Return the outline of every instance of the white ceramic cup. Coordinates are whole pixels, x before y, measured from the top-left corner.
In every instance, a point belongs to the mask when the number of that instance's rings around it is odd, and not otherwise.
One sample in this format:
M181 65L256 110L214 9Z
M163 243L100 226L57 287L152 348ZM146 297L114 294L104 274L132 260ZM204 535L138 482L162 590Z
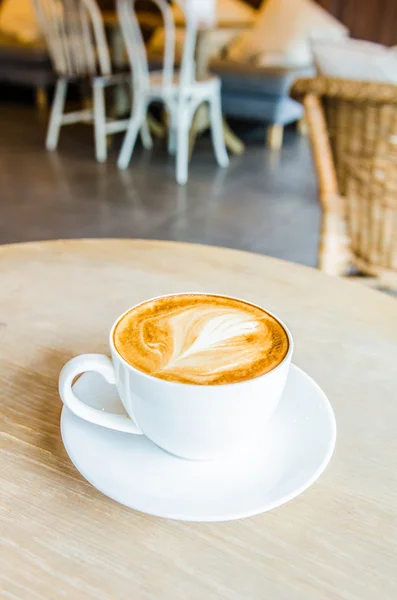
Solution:
M106 355L92 354L80 355L69 361L62 369L59 381L59 393L64 404L76 415L92 423L123 432L146 436L158 446L171 453L187 459L206 460L246 450L262 439L265 426L278 404L286 383L293 351L293 339L287 327L274 315L286 331L289 341L289 350L282 362L270 372L247 381L222 385L195 385L166 381L141 372L126 362L114 348L113 332L122 315L112 327L109 341L112 361ZM128 415L110 414L91 407L79 400L73 392L72 385L75 377L87 371L99 372L109 383L116 384L120 398Z

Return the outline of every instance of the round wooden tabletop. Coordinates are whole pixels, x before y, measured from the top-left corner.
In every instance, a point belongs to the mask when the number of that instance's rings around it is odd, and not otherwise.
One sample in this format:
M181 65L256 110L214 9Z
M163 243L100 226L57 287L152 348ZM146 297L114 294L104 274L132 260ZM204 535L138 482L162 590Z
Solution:
M396 599L397 486L396 477L397 435L396 359L397 353L397 303L394 298L304 267L260 256L226 249L165 242L114 240L90 240L34 243L0 247L0 383L2 423L0 464L1 598L25 599L122 600L138 599L175 600L263 600ZM71 464L62 445L59 428L61 405L57 390L57 378L62 365L72 356L85 352L107 352L108 330L116 317L133 304L158 294L185 291L206 291L233 295L257 302L279 315L291 328L296 342L295 362L315 378L328 395L336 415L338 436L335 454L327 470L313 486L297 499L271 512L250 519L220 524L187 524L153 518L120 506L90 486Z

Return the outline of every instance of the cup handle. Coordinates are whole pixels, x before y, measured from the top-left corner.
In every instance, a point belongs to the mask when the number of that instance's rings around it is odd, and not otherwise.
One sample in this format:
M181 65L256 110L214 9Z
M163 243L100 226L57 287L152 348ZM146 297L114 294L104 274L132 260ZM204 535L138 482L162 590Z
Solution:
M87 371L96 372L102 375L107 382L111 384L116 384L115 372L112 362L107 356L98 354L86 354L75 357L65 364L60 374L59 381L59 394L64 404L77 416L90 422L104 427L123 432L132 433L138 435L144 434L129 416L104 412L89 406L78 399L74 393L72 387L75 377Z

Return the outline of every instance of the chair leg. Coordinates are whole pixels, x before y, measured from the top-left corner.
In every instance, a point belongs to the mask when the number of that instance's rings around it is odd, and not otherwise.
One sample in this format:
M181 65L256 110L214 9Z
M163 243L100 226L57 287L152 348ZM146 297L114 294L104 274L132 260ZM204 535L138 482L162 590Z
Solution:
M210 116L212 140L216 159L219 165L220 166L226 168L229 164L229 159L226 148L225 142L223 120L221 104L220 93L217 93L210 101Z
M168 133L168 153L173 156L177 155L176 154L177 148L177 132L175 128L175 127L170 126Z
M300 135L305 136L309 135L308 134L308 127L307 123L306 118L304 115L297 123L297 129Z
M39 112L44 113L48 112L48 96L47 91L45 87L40 86L36 88L35 97L36 106Z
M167 145L168 153L172 156L176 156L177 146L177 129L176 127L177 123L174 112L174 107L171 105L166 105L164 109L163 116L163 122L167 130Z
M189 130L188 123L183 120L178 123L177 130L177 140L176 163L176 179L178 184L183 185L187 184L188 176L189 150Z
M139 105L134 104L135 107L132 113L119 156L118 161L118 167L123 170L127 168L130 162L131 158L139 132L142 131L143 122L146 120L146 112L144 102L137 104Z
M47 150L52 151L56 149L58 144L60 129L62 125L62 118L65 104L68 82L65 78L60 78L57 82L51 112L46 141L46 146Z
M192 120L189 132L189 164L191 159L196 143L199 132L200 107L199 106L197 110L196 110Z
M146 118L147 118L148 125L149 127L149 131L156 137L161 139L165 137L166 133L166 131L162 124L158 121L149 113L148 113Z
M106 129L105 93L105 89L99 80L93 81L93 98L94 120L95 144L95 148L96 158L98 162L105 162L107 158Z
M269 126L267 130L267 145L269 149L276 150L280 150L282 146L284 129L283 125L279 124L274 124Z
M245 146L241 139L239 139L229 126L225 118L223 118L223 133L227 150L231 153L235 155L240 156L245 152Z
M142 124L140 131L141 140L143 145L146 150L151 150L153 146L152 136L151 135L147 118L144 118Z
M347 227L345 219L342 215L338 213L323 212L322 219L320 241L318 260L318 266L320 270L330 275L339 276L344 276L348 274L352 261L352 255L350 249L350 242L347 231ZM338 199L334 198L334 202Z

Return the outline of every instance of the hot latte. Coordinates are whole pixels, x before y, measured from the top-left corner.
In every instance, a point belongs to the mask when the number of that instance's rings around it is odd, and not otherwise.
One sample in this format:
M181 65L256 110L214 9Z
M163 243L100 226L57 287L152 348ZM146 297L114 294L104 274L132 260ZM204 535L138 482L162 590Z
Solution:
M148 301L132 309L119 320L114 329L114 346L123 359L138 370L157 378L174 382L199 385L217 385L241 382L258 377L270 371L282 362L288 352L289 344L287 333L279 322L264 310L243 301L215 295L197 294L185 294L163 297Z

